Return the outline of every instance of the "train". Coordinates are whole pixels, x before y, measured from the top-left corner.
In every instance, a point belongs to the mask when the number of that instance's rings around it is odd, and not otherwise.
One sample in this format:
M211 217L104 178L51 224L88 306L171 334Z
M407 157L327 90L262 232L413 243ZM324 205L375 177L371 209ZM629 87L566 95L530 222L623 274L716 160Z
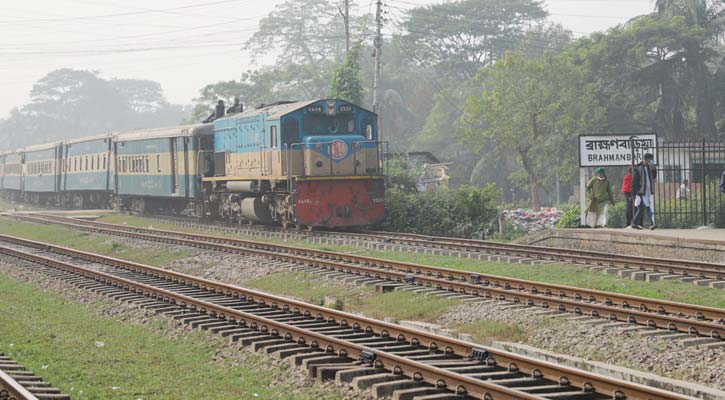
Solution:
M0 153L0 195L7 200L78 209L109 208L140 213L153 212L177 214L242 223L274 224L310 228L347 228L369 226L384 219L385 174L383 161L384 143L379 139L377 114L341 99L318 99L309 101L279 102L245 110L238 104L226 110L221 100L214 113L202 123L152 129L141 129L110 133L32 146Z

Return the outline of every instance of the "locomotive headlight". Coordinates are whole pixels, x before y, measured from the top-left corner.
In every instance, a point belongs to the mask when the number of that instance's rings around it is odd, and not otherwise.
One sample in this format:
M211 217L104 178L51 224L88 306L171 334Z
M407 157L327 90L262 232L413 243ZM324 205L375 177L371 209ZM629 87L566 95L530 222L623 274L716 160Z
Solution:
M315 166L319 168L323 166L323 162L318 160L317 162L316 160Z

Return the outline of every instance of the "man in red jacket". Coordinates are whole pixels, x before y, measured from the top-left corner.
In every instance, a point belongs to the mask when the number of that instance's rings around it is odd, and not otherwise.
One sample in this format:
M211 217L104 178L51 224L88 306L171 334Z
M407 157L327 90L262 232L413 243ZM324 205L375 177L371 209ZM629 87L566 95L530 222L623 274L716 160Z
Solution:
M628 170L623 179L621 191L624 195L626 199L626 227L631 227L633 216L633 208L632 183L632 167L630 166Z

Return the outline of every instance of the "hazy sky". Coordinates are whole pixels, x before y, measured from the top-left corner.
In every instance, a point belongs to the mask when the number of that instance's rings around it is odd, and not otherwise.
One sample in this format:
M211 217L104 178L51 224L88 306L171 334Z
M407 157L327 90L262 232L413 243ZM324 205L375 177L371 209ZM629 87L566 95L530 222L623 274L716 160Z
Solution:
M203 85L222 80L238 79L242 71L253 68L240 45L256 30L258 20L284 0L251 1L247 0L0 0L0 118L5 117L12 108L27 103L32 84L54 69L69 68L100 70L103 77L148 79L160 82L168 99L174 103L189 104ZM559 22L578 36L605 29L652 10L654 0L545 0L552 21ZM418 4L430 4L441 0L385 0L393 14ZM361 11L373 10L374 0L353 0ZM394 26L387 26L386 33L398 31Z

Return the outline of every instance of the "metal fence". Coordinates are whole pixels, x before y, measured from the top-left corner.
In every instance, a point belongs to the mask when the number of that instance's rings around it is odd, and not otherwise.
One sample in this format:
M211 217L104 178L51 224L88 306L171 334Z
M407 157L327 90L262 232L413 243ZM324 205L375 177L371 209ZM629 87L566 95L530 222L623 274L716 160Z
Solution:
M690 141L688 142L658 142L656 164L658 173L654 206L657 224L662 227L677 228L711 225L725 228L725 194L720 192L720 180L725 168L725 142Z

